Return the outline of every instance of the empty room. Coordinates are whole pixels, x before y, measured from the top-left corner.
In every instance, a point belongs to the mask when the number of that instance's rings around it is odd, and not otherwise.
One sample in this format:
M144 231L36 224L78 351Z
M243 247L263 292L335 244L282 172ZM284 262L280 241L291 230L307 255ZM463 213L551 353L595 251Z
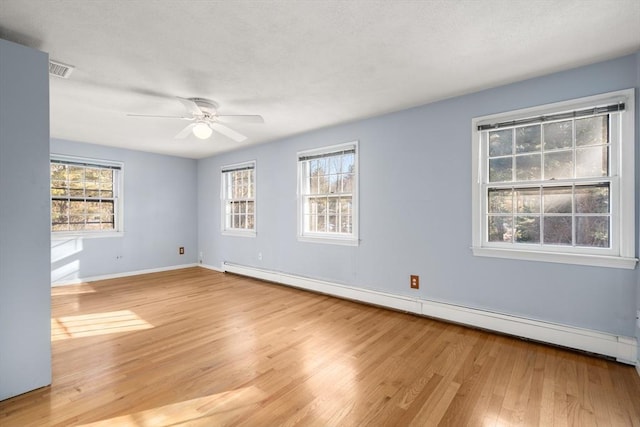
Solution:
M640 2L634 0L430 0L420 1L0 0L0 426L640 426L640 113Z

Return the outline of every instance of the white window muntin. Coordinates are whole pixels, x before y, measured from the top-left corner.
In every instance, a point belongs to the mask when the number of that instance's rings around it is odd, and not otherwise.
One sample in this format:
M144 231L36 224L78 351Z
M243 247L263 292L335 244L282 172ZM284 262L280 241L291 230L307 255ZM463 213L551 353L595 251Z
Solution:
M221 217L222 233L226 235L232 235L252 237L256 235L256 161L239 163L223 166L221 170L221 198L222 212ZM247 188L243 195L242 187L237 189L238 179L242 180L244 176L247 180L240 185Z
M475 255L569 263L627 268L634 268L635 262L634 151L634 89L616 92L516 111L477 118L472 121L473 143L473 187L472 191L473 207L473 251ZM562 180L512 181L489 182L488 130L478 131L480 126L496 123L504 124L501 129L525 126L523 124L507 125L511 121L531 117L609 105L616 103L625 103L624 112L610 111L608 147L609 172L607 176L588 178L575 178ZM609 185L610 196L609 217L609 234L610 244L608 248L592 247L488 242L488 188L559 187L603 182ZM573 153L573 166L575 169L575 136L574 132ZM544 174L544 163L541 163L541 174ZM540 219L545 214L540 207ZM515 162L516 151L512 153ZM595 112L594 116L603 114ZM562 118L555 121L567 120Z
M297 153L298 165L298 240L303 241L349 245L358 245L358 141L341 144L303 151ZM311 161L318 159L328 159L353 154L353 162L351 171L342 170L338 171L326 171L321 175L326 178L335 175L349 176L350 186L348 191L338 183L333 191L330 182L327 191L320 191L320 183L314 192L310 186ZM329 212L322 214L311 206L310 201L326 199L326 209L331 204L337 207L335 213ZM325 217L320 227L314 227L312 221L317 220L320 215ZM335 216L335 223L328 220L330 216ZM336 182L343 182L340 177ZM340 219L345 219L345 225Z
M113 204L113 215L112 226L107 229L82 229L53 231L54 219L52 217L52 239L64 239L72 237L107 237L122 236L124 229L123 225L124 199L123 195L124 169L124 162L91 158L56 154L50 155L50 165L59 164L90 169L103 169L112 171L112 176L111 187L113 192L111 196L107 197L101 194L97 196L77 195L72 197L70 192L65 196L51 194L52 210L54 201L64 199L76 202L97 202L104 201ZM52 180L51 189L55 185ZM69 222L71 215L69 211Z

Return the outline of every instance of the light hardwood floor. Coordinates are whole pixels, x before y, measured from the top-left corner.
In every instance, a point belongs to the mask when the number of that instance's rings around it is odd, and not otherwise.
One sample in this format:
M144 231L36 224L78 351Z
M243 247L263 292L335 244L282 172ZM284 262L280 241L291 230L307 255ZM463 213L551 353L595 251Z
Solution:
M406 426L410 425L491 426L523 425L532 426L640 426L640 378L632 367L573 352L428 319L199 268L179 270L52 289L53 386L0 402L0 426L98 425L121 426L211 426L232 425L255 426Z

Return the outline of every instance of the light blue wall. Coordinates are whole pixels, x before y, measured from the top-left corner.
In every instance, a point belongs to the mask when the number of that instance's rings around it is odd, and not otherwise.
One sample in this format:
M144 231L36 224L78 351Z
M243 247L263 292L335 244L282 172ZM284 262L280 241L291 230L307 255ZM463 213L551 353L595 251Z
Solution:
M396 113L312 132L298 136L205 159L198 161L198 243L205 264L219 267L225 261L394 293L629 336L635 336L634 323L638 272L629 270L474 257L471 252L471 121L473 117L639 86L637 54L614 60L504 86ZM300 242L296 238L296 151L360 140L360 246L349 247ZM220 166L255 159L257 163L257 238L222 236L220 230ZM413 292L409 287L409 274L420 274L422 289Z
M124 237L89 238L78 240L62 240L52 239L51 277L54 282L63 282L81 278L190 264L197 262L196 160L188 159L83 143L51 139L51 153L71 155L124 162ZM180 256L177 249L181 246L185 247L185 254Z
M50 384L51 377L49 249L49 178L48 174L49 144L49 83L47 54L0 39L0 400Z

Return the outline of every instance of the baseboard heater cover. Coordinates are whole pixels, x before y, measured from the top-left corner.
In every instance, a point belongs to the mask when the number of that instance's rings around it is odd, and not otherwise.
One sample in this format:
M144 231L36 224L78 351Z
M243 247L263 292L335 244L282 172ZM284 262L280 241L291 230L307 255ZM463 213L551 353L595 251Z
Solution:
M372 290L360 288L279 272L225 262L222 267L223 271L330 295L426 316L524 338L611 357L622 363L636 365L638 356L637 341L635 337L616 336L612 334L498 313L439 302L419 299Z

